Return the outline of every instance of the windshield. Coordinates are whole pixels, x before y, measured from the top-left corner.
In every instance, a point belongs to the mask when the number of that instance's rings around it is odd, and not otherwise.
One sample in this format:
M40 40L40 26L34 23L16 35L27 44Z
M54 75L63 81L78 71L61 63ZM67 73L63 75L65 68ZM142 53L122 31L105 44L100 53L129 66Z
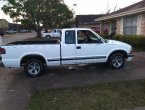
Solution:
M103 42L107 43L110 42L106 39L105 39L97 33L94 31L93 31L96 35L96 36L102 40Z

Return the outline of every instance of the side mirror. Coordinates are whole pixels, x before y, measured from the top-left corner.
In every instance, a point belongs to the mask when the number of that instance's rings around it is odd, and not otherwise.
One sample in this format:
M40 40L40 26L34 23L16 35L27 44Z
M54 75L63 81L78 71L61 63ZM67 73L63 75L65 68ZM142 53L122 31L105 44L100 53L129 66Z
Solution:
M99 38L97 42L98 43L103 43L101 38Z

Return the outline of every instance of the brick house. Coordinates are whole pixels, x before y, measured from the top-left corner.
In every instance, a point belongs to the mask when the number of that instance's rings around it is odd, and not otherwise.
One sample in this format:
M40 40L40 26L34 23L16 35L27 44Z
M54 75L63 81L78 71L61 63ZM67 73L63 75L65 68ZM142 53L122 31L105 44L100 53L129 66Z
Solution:
M94 20L97 18L99 18L103 16L105 14L100 14L96 15L76 15L75 21L76 27L85 28L90 28L94 30L99 33L100 33L100 23L95 22Z
M113 33L117 34L126 35L145 35L145 0L143 0L139 2L124 8L117 11L113 12L109 14L104 15L103 17L97 18L94 20L98 23L99 22L100 24L100 28L101 26L100 30L101 32L106 28L109 32L109 34Z

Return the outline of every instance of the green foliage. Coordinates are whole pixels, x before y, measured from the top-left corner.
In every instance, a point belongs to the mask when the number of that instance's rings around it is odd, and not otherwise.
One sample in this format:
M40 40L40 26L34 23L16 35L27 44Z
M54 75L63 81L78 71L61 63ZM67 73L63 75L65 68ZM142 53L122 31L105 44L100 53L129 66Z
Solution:
M37 32L37 36L40 36L41 34L41 30L43 27L47 29L56 27L54 28L62 27L71 21L73 17L73 14L71 10L64 4L63 0L8 0L8 3L2 7L2 9L6 14L10 15L11 18L13 18L13 20L18 22L18 21L22 23L23 24L27 25L34 28Z
M134 47L134 48L143 49L144 51L145 47L145 36L140 36L142 35L138 36L140 35L129 35L127 36L117 35L113 38L116 40L122 41L127 43Z
M99 35L105 39L109 39L109 35L104 33L100 33Z
M132 47L136 50L143 50L141 51L145 50L145 36L141 35L115 35L112 39L124 42L130 44L132 46L134 46ZM111 39L109 35L105 34L101 34L99 35L105 39Z

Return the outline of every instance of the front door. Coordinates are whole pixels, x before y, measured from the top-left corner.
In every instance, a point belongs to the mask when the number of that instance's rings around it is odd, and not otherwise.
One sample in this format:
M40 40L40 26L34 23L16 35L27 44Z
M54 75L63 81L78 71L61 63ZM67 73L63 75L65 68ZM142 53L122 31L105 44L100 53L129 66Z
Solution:
M100 39L95 33L89 30L78 30L77 32L77 36L76 51L76 61L77 65L79 63L91 63L104 62L106 58L106 53L107 49L106 48L106 44L102 41Z

